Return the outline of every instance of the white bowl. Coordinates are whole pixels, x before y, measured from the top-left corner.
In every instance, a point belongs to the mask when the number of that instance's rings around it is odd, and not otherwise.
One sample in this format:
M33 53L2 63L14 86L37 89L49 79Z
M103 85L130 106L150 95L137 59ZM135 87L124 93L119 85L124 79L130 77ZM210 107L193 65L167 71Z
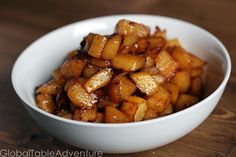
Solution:
M190 132L205 120L215 107L220 99L230 75L231 67L230 58L226 49L218 39L204 29L189 23L175 19L166 17L147 15L116 15L91 19L75 23L65 26L45 35L33 43L27 48L23 52L16 61L12 73L12 82L15 90L22 101L26 109L36 122L56 138L69 144L82 148L92 150L99 150L108 153L128 153L142 151L162 146L178 139ZM160 118L140 122L119 124L100 124L74 121L65 119L45 112L36 106L34 97L35 87L45 82L51 77L52 71L60 65L68 52L77 48L82 38L90 32L94 32L104 34L109 34L113 33L115 25L119 19L127 19L142 23L152 27L152 31L156 25L166 29L169 38L178 37L185 48L201 58L207 61L205 89L205 99L197 104L182 111Z

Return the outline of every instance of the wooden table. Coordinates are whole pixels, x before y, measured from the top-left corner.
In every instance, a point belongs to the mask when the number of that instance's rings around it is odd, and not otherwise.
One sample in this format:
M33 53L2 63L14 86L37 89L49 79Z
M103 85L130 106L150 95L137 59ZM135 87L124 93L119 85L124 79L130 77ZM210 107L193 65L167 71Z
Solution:
M63 0L32 1L30 0L0 0L0 120L0 149L23 150L35 149L66 150L74 150L78 149L61 142L51 136L47 133L34 122L24 109L14 91L11 84L11 69L17 57L27 45L42 35L58 27L77 21L88 18L106 15L126 13L141 13L161 15L173 17L188 21L198 25L208 30L217 36L226 46L230 53L233 65L233 68L230 80L221 100L217 107L207 120L196 129L186 136L168 145L152 150L140 153L121 155L110 155L106 154L103 156L142 156L149 157L153 156L168 157L191 157L213 156L222 157L220 156L236 157L236 71L235 67L236 59L236 1L232 0L216 0L212 1L202 0L180 0L176 1L166 0L135 0L127 2L126 0L118 0L114 1L104 0L95 1L89 0L84 1L74 0L67 1Z

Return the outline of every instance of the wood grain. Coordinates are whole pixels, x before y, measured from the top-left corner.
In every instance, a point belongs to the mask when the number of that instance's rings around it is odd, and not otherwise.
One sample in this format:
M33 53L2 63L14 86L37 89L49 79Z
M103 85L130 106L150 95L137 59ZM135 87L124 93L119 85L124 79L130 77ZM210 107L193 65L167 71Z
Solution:
M58 27L77 21L88 18L106 15L126 13L140 13L161 15L173 17L185 20L193 23L205 28L217 36L226 46L230 53L233 65L231 77L222 98L213 113L196 129L181 139L163 147L148 151L139 153L119 155L113 155L107 154L103 155L115 157L121 156L128 157L141 156L151 157L155 156L162 157L190 157L216 157L236 157L236 108L235 104L236 98L236 70L235 66L236 60L236 31L235 27L236 23L235 17L236 13L236 1L232 0L216 0L212 1L200 0L196 1L192 0L180 0L176 1L168 0L135 0L131 1L119 0L114 1L104 0L96 1L88 0L84 1L72 0L68 1L64 0L57 0L37 1L23 0L19 1L15 0L0 0L0 120L0 149L25 150L31 149L72 150L78 149L61 142L52 137L35 123L26 112L21 104L12 87L10 78L11 70L15 60L25 47L42 35Z

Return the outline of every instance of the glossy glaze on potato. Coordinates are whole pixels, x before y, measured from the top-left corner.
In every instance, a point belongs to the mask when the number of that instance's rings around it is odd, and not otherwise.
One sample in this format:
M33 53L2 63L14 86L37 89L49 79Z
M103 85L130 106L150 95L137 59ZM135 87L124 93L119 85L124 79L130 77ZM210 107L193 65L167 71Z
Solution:
M51 80L37 87L35 91L35 97L37 106L44 111L54 114L63 118L84 122L105 123L121 123L134 122L157 118L171 114L182 110L195 104L201 100L203 92L202 76L204 72L205 61L190 53L182 47L181 42L176 38L172 39L168 39L166 31L157 27L153 34L150 33L150 28L142 24L128 20L122 19L116 25L114 34L108 35L102 35L95 32L89 33L83 40L79 49L69 52L67 58L63 64L53 71Z

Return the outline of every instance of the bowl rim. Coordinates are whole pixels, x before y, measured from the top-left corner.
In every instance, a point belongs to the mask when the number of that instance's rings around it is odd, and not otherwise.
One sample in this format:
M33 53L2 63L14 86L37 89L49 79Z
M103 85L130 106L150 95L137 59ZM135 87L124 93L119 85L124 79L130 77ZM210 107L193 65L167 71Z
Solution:
M231 70L231 60L229 54L227 50L221 41L215 36L211 33L204 29L192 23L182 20L170 17L164 16L155 15L147 14L117 14L113 15L103 16L91 18L75 22L72 23L58 28L51 31L45 34L34 41L23 50L17 58L13 66L11 75L11 79L13 87L18 96L23 102L25 104L34 110L35 110L41 114L50 118L63 122L69 123L75 125L80 125L92 127L130 127L135 126L146 125L155 123L177 117L188 112L190 112L203 105L204 105L204 103L208 101L217 95L220 91L224 89L230 76ZM26 101L24 97L22 96L20 92L16 87L15 75L16 73L16 68L22 58L23 58L27 51L26 50L34 44L42 39L47 36L53 34L66 28L72 26L77 25L83 23L85 23L102 19L112 18L113 17L119 18L121 19L134 17L147 18L151 17L152 18L161 18L181 23L197 28L208 36L218 44L222 50L223 54L226 59L226 69L223 80L214 92L213 92L208 96L196 104L181 111L165 116L152 119L143 121L136 122L122 123L101 123L85 122L72 120L60 117L42 110L36 106L32 105Z

